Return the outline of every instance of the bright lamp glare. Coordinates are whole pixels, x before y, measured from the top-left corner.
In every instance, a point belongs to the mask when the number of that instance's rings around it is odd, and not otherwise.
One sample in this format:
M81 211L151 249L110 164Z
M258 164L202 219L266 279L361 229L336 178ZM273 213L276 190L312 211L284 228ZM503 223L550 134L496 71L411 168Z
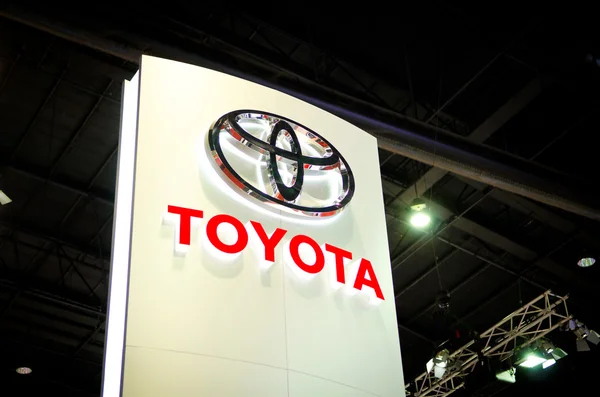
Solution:
M12 201L1 189L0 192L0 203L1 205L5 205L11 203Z
M532 368L543 363L547 360L534 354L527 356L526 360L522 363L519 365L526 368Z
M578 266L583 267L589 267L595 264L595 258L589 257L585 258L581 258L578 262Z
M516 373L513 367L511 369L497 373L496 378L501 381L511 383L515 383L516 381Z
M415 212L411 217L410 221L413 226L419 228L427 226L430 222L430 216L425 212Z
M32 373L32 369L28 367L20 367L16 369L16 372L21 375L27 375Z
M542 365L542 368L545 369L555 364L556 362L556 360L554 359L549 359L545 361L544 361Z

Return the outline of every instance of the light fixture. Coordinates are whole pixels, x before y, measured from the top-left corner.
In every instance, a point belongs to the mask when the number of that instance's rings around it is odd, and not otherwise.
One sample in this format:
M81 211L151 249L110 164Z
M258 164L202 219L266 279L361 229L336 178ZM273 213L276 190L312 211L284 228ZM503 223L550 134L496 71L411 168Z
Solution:
M578 266L584 268L589 267L595 264L596 261L595 258L591 257L583 257L577 262Z
M439 379L443 377L447 369L449 361L449 352L447 348L438 352L433 358L429 360L427 364L426 363L427 372L431 372L433 369L434 377Z
M547 359L545 363L543 363L543 368L546 368L552 365L557 361L567 356L566 352L560 348L557 347L548 340L546 339L540 339L537 344L542 352L546 355Z
M13 201L3 192L5 191L0 190L0 203L1 205L5 205L10 203Z
M539 343L535 343L532 345L526 347L522 349L517 353L517 357L518 357L515 361L515 365L524 368L533 368L541 364L545 363L548 359L552 357L547 354L544 349L539 346Z
M17 373L21 375L28 375L32 373L32 369L28 367L18 367L16 370Z
M510 368L504 371L497 372L496 374L496 378L501 381L511 383L515 383L516 381L516 370L514 367L510 367Z
M518 354L519 358L515 364L521 367L528 368L534 368L541 364L543 369L545 369L555 364L560 359L568 355L564 350L556 347L550 340L543 338L533 342L531 346L526 347Z
M523 361L519 363L519 366L527 368L532 368L536 366L545 362L547 358L541 357L541 356L534 353L531 353L527 355Z
M447 311L449 309L450 305L450 299L451 299L450 295L447 291L443 290L437 294L436 299L436 303L439 309L443 311Z
M556 362L557 361L553 358L547 360L542 363L542 368L545 369L555 364Z
M410 222L414 227L421 228L426 226L430 223L431 219L429 214L427 210L427 206L424 200L417 197L412 202L410 206L411 212Z
M578 352L589 351L591 350L589 343L596 345L598 345L600 341L600 336L596 331L590 330L581 322L575 319L570 319L566 327L575 334L576 338L576 346Z

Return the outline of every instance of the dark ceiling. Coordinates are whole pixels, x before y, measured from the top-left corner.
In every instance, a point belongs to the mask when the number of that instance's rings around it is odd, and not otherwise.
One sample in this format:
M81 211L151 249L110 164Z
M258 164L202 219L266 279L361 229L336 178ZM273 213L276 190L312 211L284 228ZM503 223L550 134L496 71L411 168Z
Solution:
M0 6L0 124L1 187L14 202L0 208L0 374L19 395L56 391L65 396L98 395L100 386L122 81L135 73L135 51L231 70L360 112L368 105L407 120L423 122L518 158L539 169L550 170L593 196L598 179L595 135L600 71L600 48L594 27L586 17L561 10L554 12L461 8L428 1L399 5L396 10L379 7L344 8L328 12L306 6L278 10L253 6L195 5L171 0L168 7L148 4L144 12L124 9L116 13L98 5L62 12L18 3ZM577 318L598 329L599 267L579 268L576 263L583 253L598 254L600 223L381 149L380 160L406 382L422 372L436 345L452 335L484 330L547 289L570 295L569 308ZM573 353L542 375L524 374L516 385L473 382L457 393L467 396L513 395L531 391L556 390L558 382L578 381L574 387L585 388L586 370L598 353ZM408 227L407 206L416 193L426 198L435 216L428 232ZM436 295L446 289L452 297L449 312L437 311ZM30 377L17 376L14 369L23 364L36 369Z

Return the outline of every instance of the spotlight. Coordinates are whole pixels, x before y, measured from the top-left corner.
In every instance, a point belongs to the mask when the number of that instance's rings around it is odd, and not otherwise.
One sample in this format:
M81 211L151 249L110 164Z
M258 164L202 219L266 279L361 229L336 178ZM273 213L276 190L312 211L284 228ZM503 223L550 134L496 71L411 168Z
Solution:
M427 372L431 372L433 369L434 377L438 378L438 379L442 378L446 371L448 366L449 356L449 350L445 349L439 352L426 364Z
M496 378L501 381L511 383L515 383L516 381L516 370L514 367L510 367L510 368L504 371L497 372L496 374Z
M450 305L450 296L448 292L446 291L441 291L437 294L436 299L436 301L437 305L440 310L445 311L449 309Z
M419 198L415 198L410 206L411 212L410 223L417 228L421 228L426 226L430 223L431 219L426 209L427 207L425 201Z
M559 348L554 345L549 341L542 338L538 343L541 351L545 353L548 358L547 362L555 361L551 363L544 363L544 369L554 364L558 360L563 358L568 355L565 351Z
M549 359L542 363L542 368L545 369L555 364L556 362L556 360L552 358L553 359Z
M12 200L3 192L5 191L0 190L0 204L2 205L6 205L12 202Z
M530 353L519 364L519 366L527 368L532 368L536 366L545 362L547 360L539 355L538 355L534 353Z
M543 369L545 369L555 364L560 359L568 354L561 349L556 347L549 341L545 339L540 339L533 344L532 346L524 348L518 355L519 358L515 364L521 367L528 368L533 368L541 364Z
M591 350L589 343L596 345L600 342L600 335L594 331L589 329L581 322L577 320L573 319L568 322L568 329L572 331L575 335L577 339L576 342L577 350L578 352L589 351Z
M445 349L436 354L436 355L433 359L433 361L434 365L445 368L447 366L449 357L449 350Z

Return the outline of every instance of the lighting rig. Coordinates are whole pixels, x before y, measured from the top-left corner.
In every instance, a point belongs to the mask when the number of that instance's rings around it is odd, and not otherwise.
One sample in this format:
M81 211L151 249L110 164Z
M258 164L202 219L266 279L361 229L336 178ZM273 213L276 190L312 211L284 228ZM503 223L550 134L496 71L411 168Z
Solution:
M406 387L406 395L418 397L446 397L465 385L465 376L473 372L485 359L494 358L502 362L513 359L516 365L526 366L531 364L535 357L546 367L551 365L558 359L564 357L565 353L551 345L544 337L555 329L569 327L573 324L573 317L569 314L566 303L568 296L557 296L550 291L546 291L481 334L452 353L445 349L440 351L426 365L427 370ZM511 365L504 373L498 375L498 379L514 382L514 369ZM587 330L587 338L593 339L597 334Z

